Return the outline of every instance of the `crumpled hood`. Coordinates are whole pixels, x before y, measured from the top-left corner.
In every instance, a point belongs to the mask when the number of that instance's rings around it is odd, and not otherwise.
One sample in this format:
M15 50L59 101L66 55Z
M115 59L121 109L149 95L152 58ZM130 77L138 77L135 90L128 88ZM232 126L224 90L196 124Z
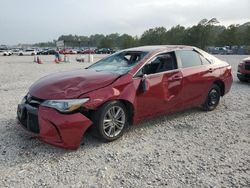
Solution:
M30 88L29 93L33 96L37 98L44 99L72 99L77 98L81 95L86 93L106 86L110 84L119 77L119 75L105 72L97 72L92 70L84 69L76 70L51 74L40 79L33 84Z

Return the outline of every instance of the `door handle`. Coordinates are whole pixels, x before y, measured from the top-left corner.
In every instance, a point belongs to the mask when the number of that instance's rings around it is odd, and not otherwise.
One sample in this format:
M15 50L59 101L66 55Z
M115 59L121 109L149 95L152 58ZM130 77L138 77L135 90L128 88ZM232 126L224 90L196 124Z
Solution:
M169 81L177 81L182 79L182 77L180 76L176 76L172 77Z
M209 67L208 72L212 73L214 71L212 70L214 69L210 68Z

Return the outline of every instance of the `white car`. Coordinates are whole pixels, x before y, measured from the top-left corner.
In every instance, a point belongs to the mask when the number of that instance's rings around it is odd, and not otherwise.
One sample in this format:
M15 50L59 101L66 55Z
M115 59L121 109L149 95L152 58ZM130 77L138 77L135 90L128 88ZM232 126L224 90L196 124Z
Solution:
M12 55L12 52L8 50L0 50L0 55L3 56L8 56Z
M25 55L28 56L32 56L37 54L37 52L35 50L31 49L25 49L27 50L23 50L19 51L18 55L21 56Z
M23 50L17 49L13 49L11 51L13 56L14 55L19 55L19 52Z

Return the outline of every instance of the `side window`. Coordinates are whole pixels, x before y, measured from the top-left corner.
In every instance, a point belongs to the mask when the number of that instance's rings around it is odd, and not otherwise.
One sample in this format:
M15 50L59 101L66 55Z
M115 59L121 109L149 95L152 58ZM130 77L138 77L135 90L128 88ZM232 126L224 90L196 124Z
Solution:
M172 51L171 53L167 53L158 55L145 65L138 73L139 74L148 74L146 75L157 73L163 72L171 70L177 69L177 63L175 55Z
M182 68L193 67L193 66L197 66L201 65L201 60L200 56L197 52L193 51L185 50L179 50L181 51L177 51L177 53L180 58L182 64Z
M139 61L140 61L141 57L141 54L135 53L129 53L124 55L124 60L129 64L133 64Z
M200 56L201 60L203 65L211 64L207 59L202 56Z

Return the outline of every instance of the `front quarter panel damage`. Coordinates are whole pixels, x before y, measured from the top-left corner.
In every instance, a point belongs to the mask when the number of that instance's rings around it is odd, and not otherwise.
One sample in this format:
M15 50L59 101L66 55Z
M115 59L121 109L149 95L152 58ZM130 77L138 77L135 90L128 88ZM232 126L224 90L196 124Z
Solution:
M124 100L129 102L134 105L135 99L136 91L138 87L139 86L135 85L131 77L132 76L128 74L121 77L112 84L104 88L100 89L94 91L81 96L81 98L88 97L90 98L90 101L83 105L86 109L95 110L99 107L106 102L113 100Z
M68 114L69 115L62 114L51 108L40 106L38 112L39 118L40 132L39 136L41 140L50 144L53 145L68 149L76 149L79 147L82 137L86 131L91 125L92 121L87 118L80 113Z

